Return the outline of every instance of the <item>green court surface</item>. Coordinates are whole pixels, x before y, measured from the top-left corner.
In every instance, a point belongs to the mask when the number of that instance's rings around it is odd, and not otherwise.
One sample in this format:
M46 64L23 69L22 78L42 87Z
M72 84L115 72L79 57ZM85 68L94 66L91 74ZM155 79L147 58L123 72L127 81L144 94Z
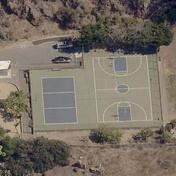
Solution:
M157 64L155 56L145 56L135 55L122 56L120 57L116 55L110 56L98 53L92 53L84 55L84 68L53 70L30 70L30 80L32 112L34 132L47 131L68 130L91 129L97 128L101 124L108 124L114 127L125 128L129 128L136 127L136 128L160 126L162 121L159 86L158 81L158 75ZM47 78L65 78L57 80L64 80L71 77L74 82L73 87L75 99L72 101L74 105L73 107L70 106L69 99L66 95L71 92L56 92L56 95L62 99L57 103L61 103L57 106L56 98L53 99L56 103L51 102L52 107L48 109L54 109L54 115L57 119L57 111L59 120L52 120L57 123L46 123L46 112L45 114L47 99L44 102L42 79ZM67 114L67 107L71 113L73 108L75 109L76 119L73 123L69 120L70 114ZM62 107L62 103L59 102L67 102L66 107ZM55 92L48 92L54 96ZM47 118L52 118L52 113ZM53 121L49 119L48 122Z

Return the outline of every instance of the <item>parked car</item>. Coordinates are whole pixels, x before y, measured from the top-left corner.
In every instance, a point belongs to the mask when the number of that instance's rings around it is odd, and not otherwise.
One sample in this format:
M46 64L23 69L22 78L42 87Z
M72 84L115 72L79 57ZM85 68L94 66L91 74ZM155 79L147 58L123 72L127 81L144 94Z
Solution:
M68 48L74 47L73 46L73 45L72 41L68 40L63 40L65 41L60 41L56 44L57 48L57 49Z
M52 63L58 64L59 63L68 63L72 60L68 57L63 56L59 56L57 57L53 59L52 58Z

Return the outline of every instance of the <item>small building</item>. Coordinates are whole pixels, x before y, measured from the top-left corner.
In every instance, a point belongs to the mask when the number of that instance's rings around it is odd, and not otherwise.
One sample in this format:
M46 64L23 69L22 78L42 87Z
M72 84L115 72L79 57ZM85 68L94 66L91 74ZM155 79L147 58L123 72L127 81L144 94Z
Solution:
M5 78L10 77L10 67L11 61L0 61L0 78Z

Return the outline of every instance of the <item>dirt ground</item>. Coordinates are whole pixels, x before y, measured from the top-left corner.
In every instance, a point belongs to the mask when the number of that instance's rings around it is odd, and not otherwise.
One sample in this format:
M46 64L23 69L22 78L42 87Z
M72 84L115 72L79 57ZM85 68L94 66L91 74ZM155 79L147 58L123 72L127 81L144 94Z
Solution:
M70 160L70 165L62 168L56 167L52 170L45 173L45 176L77 176L81 175L92 176L94 175L89 172L89 170L92 166L97 165L97 166L101 164L101 167L104 168L104 172L102 176L147 176L175 176L176 170L175 166L176 164L176 159L175 155L176 149L175 147L156 148L152 149L133 148L115 149L103 148L105 149L93 148L86 148L75 147L71 150L73 154ZM77 173L73 172L74 167L72 166L79 160L77 159L81 156L87 159L86 169L84 170L79 169Z
M159 59L160 58L163 69L163 75L164 77L162 78L164 82L163 83L161 86L161 87L164 86L165 92L165 96L162 103L164 103L164 110L167 111L166 113L168 120L169 121L176 118L176 110L175 106L171 101L170 92L167 91L167 75L174 69L176 62L176 51L175 53L176 47L176 27L173 28L174 35L174 39L170 45L168 46L164 46L160 47L160 51L158 55Z

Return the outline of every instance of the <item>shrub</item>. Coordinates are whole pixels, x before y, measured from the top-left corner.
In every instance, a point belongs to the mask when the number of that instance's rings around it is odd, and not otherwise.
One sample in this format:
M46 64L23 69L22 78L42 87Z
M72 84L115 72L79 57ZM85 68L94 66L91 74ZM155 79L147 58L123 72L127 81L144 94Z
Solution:
M0 31L0 39L2 40L6 40L6 39L5 35L3 31Z
M172 124L171 123L167 123L165 126L165 131L171 132L172 128Z
M6 157L13 155L15 151L17 143L16 142L16 138L12 138L8 136L6 136L0 140L0 145L2 145L3 149L3 150L6 154Z
M75 28L75 25L73 25L77 22L78 18L78 12L76 10L69 8L64 8L62 9L57 12L55 17L58 22L60 23L60 27L65 29L69 29L70 27L70 29Z
M160 141L160 142L164 144L165 143L166 143L170 142L172 138L172 134L168 131L164 130L161 136Z
M152 130L148 129L142 129L138 134L133 137L134 140L139 140L143 141L147 140L147 138L151 137L155 134L154 133Z
M100 143L109 142L119 143L121 139L123 133L121 133L123 132L117 129L111 128L110 127L106 125L102 125L104 126L100 126L97 130L94 131L94 135L96 142Z
M170 124L172 125L172 129L176 127L176 119L172 119L174 120L171 120Z
M14 39L13 34L10 30L8 33L7 31L6 38L11 41Z
M0 137L4 137L5 133L6 135L6 130L2 127L0 127Z
M4 17L5 13L3 9L1 7L0 10L0 19L2 19Z

